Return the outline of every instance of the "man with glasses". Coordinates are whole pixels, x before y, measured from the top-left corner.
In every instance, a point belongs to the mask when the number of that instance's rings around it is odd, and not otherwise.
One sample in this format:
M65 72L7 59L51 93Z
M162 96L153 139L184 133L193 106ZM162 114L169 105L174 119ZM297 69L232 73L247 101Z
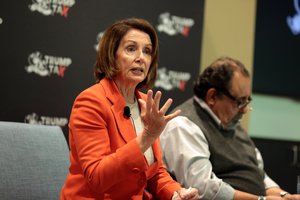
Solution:
M212 200L257 200L296 199L300 199L300 195L291 195L280 188L265 172L263 168L263 161L261 155L250 138L240 124L241 117L250 110L251 94L251 82L249 73L245 67L240 61L227 57L222 57L213 62L210 66L203 71L194 83L194 96L176 108L182 111L181 115L173 119L169 122L161 136L161 143L164 154L164 161L170 173L182 184L186 187L194 187L198 189L201 195L201 199Z

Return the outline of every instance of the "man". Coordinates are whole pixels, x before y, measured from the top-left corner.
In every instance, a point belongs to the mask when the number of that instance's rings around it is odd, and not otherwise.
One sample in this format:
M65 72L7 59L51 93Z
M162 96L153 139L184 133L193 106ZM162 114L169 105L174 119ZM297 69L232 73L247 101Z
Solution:
M251 82L249 73L243 64L237 60L227 57L222 57L213 62L198 78L195 82L194 87L194 96L178 107L182 112L181 116L176 117L169 122L161 136L161 143L164 154L164 160L170 173L174 175L178 181L186 187L194 187L198 189L201 195L201 199L212 200L253 200L300 199L300 195L292 195L281 189L264 171L262 158L259 152L255 147L253 142L239 123L241 118L249 109L249 104L251 101Z

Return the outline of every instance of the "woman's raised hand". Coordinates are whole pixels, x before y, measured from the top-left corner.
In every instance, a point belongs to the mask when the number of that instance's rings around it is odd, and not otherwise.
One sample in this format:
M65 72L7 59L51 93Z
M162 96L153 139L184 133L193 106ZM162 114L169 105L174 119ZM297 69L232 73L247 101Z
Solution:
M181 111L179 110L176 111L170 114L166 114L171 105L173 101L172 99L168 99L160 109L160 102L162 94L159 90L156 92L153 99L153 92L152 90L148 90L147 94L147 98L146 103L143 99L139 99L139 103L141 108L141 118L144 125L144 130L142 134L143 136L141 137L145 137L151 140L152 140L150 145L159 137L166 125L168 121L179 115Z

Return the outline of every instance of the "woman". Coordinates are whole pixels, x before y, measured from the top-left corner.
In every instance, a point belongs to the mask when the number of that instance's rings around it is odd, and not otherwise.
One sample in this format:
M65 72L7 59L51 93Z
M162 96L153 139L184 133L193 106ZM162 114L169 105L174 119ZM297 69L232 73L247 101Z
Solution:
M178 199L198 199L198 192L195 188L187 189L181 188L179 184L173 180L167 172L162 162L162 157L158 138L168 121L179 115L180 111L165 115L172 102L170 98L160 109L159 105L162 92L158 92L154 95L149 89L146 96L138 90L143 88L148 89L153 86L156 77L158 57L158 39L154 28L146 21L142 19L131 18L115 22L106 30L99 44L95 69L96 84L81 93L75 100L70 118L69 129L70 159L71 163L67 177L61 193L61 199L118 199L122 200L133 199L159 199L163 200Z

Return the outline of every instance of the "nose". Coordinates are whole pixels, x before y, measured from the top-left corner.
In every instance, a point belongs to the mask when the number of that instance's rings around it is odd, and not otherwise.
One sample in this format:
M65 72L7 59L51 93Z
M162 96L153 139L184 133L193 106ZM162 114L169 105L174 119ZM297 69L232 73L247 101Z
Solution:
M136 54L136 56L135 61L139 63L142 62L146 61L145 60L145 56L142 50L138 50Z

